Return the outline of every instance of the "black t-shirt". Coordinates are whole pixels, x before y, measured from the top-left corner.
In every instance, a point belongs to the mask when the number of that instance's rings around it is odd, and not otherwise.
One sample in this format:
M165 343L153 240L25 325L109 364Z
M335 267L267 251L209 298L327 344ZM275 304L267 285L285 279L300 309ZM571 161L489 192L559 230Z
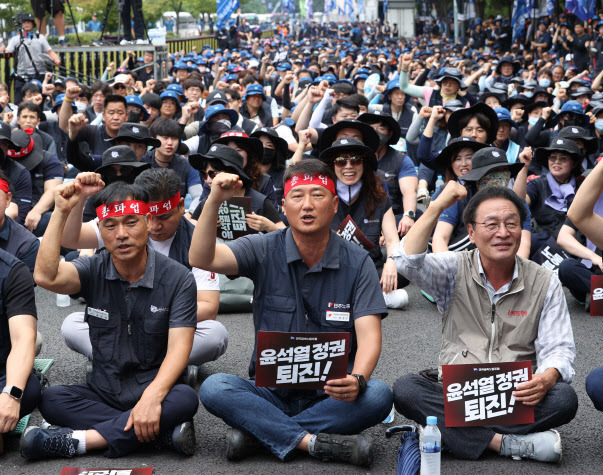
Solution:
M14 316L19 315L31 315L37 318L37 311L35 302L34 283L32 275L27 267L23 262L18 262L11 270L4 282L3 297L6 315L9 319Z

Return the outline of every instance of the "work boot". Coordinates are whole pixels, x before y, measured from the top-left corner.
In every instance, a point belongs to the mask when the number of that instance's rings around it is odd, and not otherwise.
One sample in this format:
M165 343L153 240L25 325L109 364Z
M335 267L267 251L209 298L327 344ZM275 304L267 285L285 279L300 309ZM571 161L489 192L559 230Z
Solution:
M196 384L197 384L198 373L199 367L195 365L188 365L186 371L185 369L184 381L185 383L194 389Z
M49 429L41 429L40 427L32 426L25 430L20 441L20 450L22 457L28 460L36 460L59 457L71 457L75 456L79 441L72 438L73 434L72 430L67 428Z
M154 447L160 450L168 448L185 455L190 456L194 455L196 450L196 440L193 421L191 420L178 425L174 428L172 432L161 435L154 441Z
M227 459L231 461L236 461L241 460L262 450L263 446L259 441L259 440L252 435L235 428L229 428L226 435L227 443Z
M526 458L544 462L556 463L560 461L562 456L562 447L560 435L556 430L549 430L544 432L540 432L524 435L515 435L511 434L503 435L501 444L500 455L510 456L515 460Z
M359 466L371 466L373 459L373 450L371 438L361 434L357 435L344 435L319 433L310 449L310 454L322 461L344 462Z

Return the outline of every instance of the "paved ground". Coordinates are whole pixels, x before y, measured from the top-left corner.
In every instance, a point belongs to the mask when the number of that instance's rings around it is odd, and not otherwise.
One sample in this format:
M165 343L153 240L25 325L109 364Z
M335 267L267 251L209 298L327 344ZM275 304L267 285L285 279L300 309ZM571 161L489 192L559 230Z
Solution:
M143 453L117 460L108 460L97 454L84 456L71 460L46 461L42 463L25 463L17 453L18 439L6 441L8 453L0 459L0 474L58 474L63 466L108 467L122 468L152 466L157 474L195 474L199 473L220 474L271 474L326 473L330 474L395 473L399 443L397 439L388 440L384 438L385 426L381 425L368 431L375 440L375 462L369 471L345 465L321 464L305 455L285 465L269 455L260 455L239 463L228 463L225 458L225 424L201 408L195 418L198 448L195 457L185 458L173 453ZM603 462L603 415L594 409L584 390L584 379L591 369L602 364L601 327L603 319L589 317L569 296L569 303L578 352L574 387L579 394L580 407L576 420L561 429L563 441L563 460L559 466L522 461L517 462L494 455L488 456L477 462L466 462L444 457L442 468L443 474L487 473L558 474L601 474ZM440 323L436 308L421 296L416 287L409 287L410 305L403 311L393 311L383 323L384 343L381 359L374 375L391 385L402 374L434 366L437 362L440 338ZM63 347L60 335L60 326L63 319L70 312L83 309L82 305L73 302L70 308L56 308L54 294L37 288L40 329L45 338L41 357L56 358L55 363L48 374L52 384L73 384L84 382L84 358ZM244 376L253 344L253 329L250 314L228 314L217 317L229 330L230 341L227 353L216 362L203 366L203 377L216 372L227 372ZM34 412L30 423L35 424L41 421L40 413ZM395 424L404 423L404 419L397 414Z

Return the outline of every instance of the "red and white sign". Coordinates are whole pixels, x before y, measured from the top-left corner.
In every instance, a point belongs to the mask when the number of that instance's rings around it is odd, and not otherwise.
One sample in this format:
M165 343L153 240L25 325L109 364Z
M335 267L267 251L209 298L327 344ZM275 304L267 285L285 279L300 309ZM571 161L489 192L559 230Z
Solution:
M346 240L353 242L367 250L372 249L375 245L362 232L350 215L348 215L340 224L335 231L339 235Z
M591 316L603 316L603 275L593 275L591 278L591 290L590 313Z
M508 425L534 423L534 408L516 401L512 394L518 384L529 381L532 377L531 364L530 360L520 362L447 365L442 366L444 392L445 420L446 427Z
M258 331L257 338L257 353L255 383L256 387L307 389L323 389L327 380L344 378L347 374L347 370L350 341L350 334L346 332L314 333L302 333Z

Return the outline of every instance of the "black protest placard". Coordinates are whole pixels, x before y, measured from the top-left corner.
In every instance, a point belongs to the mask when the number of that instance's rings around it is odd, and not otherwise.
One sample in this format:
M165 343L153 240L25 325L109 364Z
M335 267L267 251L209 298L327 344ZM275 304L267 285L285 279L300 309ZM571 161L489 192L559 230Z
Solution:
M340 224L335 231L339 235L345 239L354 243L362 247L367 250L373 249L374 245L362 232L358 226L351 217L349 214Z
M346 332L315 333L277 332L258 331L257 338L257 353L255 383L257 387L285 388L296 389L323 389L327 380L345 378L347 374L347 369L350 340L350 334Z
M538 250L534 255L532 259L533 261L554 272L558 271L559 266L563 260L569 258L569 257L561 247L557 244L555 239L551 236Z
M445 427L509 425L534 423L534 408L516 401L512 394L518 384L528 381L532 378L531 361L511 362L476 364L442 365L444 395L445 417Z
M219 237L225 240L233 240L245 235L249 234L249 228L245 218L251 211L251 197L234 197L220 204L218 212L218 217L220 221L219 233Z
M591 278L591 290L590 313L591 316L603 316L603 275L593 275Z

